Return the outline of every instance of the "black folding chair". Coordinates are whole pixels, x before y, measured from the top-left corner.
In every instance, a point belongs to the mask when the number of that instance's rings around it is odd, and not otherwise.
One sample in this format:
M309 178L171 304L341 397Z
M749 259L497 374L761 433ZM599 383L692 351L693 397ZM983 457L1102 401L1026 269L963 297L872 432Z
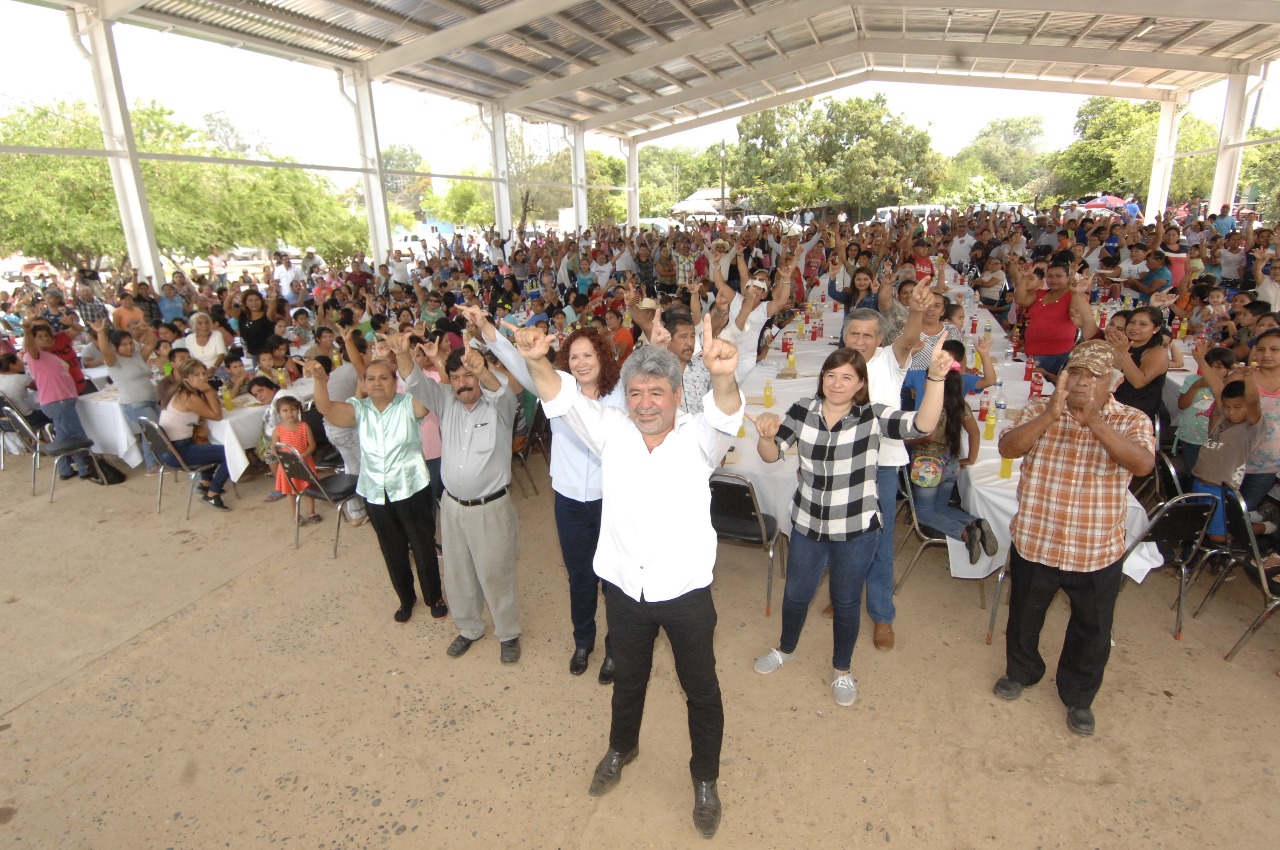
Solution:
M531 455L534 447L539 446L549 462L549 453L546 445L545 436L547 418L540 403L536 406L532 420L521 442L513 444L512 459L519 462L535 494L541 495L527 465L527 460ZM523 496L527 497L523 484L513 473L513 477L520 488Z
M781 533L776 518L762 511L752 481L738 474L716 471L709 479L711 494L711 522L720 540L760 546L768 559L766 593L766 617L771 616L771 600L774 565L781 550L781 573L784 580L786 575L785 545L778 545L787 538Z
M53 502L55 489L58 479L57 462L64 458L69 458L82 452L88 455L100 482L105 481L96 455L92 452L93 440L87 437L61 439L56 437L52 440L46 439L17 408L5 401L0 401L0 408L5 418L24 441L33 446L31 469L31 493L33 497L36 493L37 470L42 456L53 460L49 501Z
M1184 493L1175 465L1171 456L1162 451L1157 451L1155 458L1155 473L1157 480L1157 487L1162 503L1170 501Z
M1203 545L1206 532L1218 503L1217 498L1211 494L1193 493L1175 497L1163 503L1157 510L1144 533L1129 544L1121 560L1125 561L1143 543L1157 544L1165 555L1164 566L1177 567L1179 574L1180 588L1175 604L1177 608L1174 630L1175 639L1181 640L1186 593L1194 576L1193 566L1207 554Z
M340 474L319 478L296 448L277 442L275 448L278 459L285 471L286 483L294 498L295 549L300 546L300 505L302 496L310 496L330 503L336 510L336 522L332 558L336 558L342 522L342 513L346 502L357 496L356 490L358 475ZM298 489L294 480L305 482L304 486Z
M1224 658L1230 662L1244 644L1280 607L1280 599L1268 579L1244 499L1234 487L1223 484L1223 502L1231 557L1223 566L1214 583L1193 616L1198 617L1235 567L1242 564L1250 580L1259 587L1263 596L1264 607Z
M185 518L189 520L193 496L203 473L215 470L219 463L210 463L194 466L188 465L158 423L146 417L139 417L139 423L143 436L161 467L161 474L157 476L157 514L161 511L164 478L166 472L180 473L188 476L190 484ZM166 460L167 457L172 457L176 463Z

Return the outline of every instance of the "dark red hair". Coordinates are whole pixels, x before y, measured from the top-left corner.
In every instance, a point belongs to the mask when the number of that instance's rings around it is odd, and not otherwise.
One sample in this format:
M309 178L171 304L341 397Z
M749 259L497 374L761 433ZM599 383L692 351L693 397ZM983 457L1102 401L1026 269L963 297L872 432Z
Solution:
M579 339L588 340L594 349L600 364L600 377L598 381L599 395L602 397L609 394L616 386L620 378L620 367L617 361L611 341L591 329L580 329L569 335L557 353L556 366L561 371L569 372L569 356L572 345Z

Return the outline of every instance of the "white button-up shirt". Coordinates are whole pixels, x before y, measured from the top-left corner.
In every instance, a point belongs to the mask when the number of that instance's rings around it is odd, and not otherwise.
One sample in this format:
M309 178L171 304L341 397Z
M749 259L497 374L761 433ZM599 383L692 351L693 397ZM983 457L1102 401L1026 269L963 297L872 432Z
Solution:
M651 453L628 414L582 396L571 376L560 372L561 386L559 396L543 405L549 417L561 417L601 460L603 499L600 537L593 562L596 574L636 600L655 602L673 599L711 584L718 538L711 524L709 476L719 465L743 419L743 401L740 394L738 410L731 416L720 411L709 392L701 414L678 414L674 428Z

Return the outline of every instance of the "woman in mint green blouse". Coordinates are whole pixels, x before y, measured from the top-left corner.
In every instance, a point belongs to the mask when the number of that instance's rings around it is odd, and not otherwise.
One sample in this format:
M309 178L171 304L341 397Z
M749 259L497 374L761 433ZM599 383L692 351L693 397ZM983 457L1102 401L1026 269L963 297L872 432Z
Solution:
M434 513L430 490L430 478L423 456L419 423L427 414L426 408L410 396L396 391L396 373L394 365L376 359L367 365L364 381L367 397L336 401L329 399L326 374L320 363L309 364L315 381L315 406L333 426L357 428L362 459L356 491L363 497L400 604L393 618L402 623L410 619L416 598L410 551L417 568L418 579L434 619L442 619L449 613L443 600L439 566L434 543Z

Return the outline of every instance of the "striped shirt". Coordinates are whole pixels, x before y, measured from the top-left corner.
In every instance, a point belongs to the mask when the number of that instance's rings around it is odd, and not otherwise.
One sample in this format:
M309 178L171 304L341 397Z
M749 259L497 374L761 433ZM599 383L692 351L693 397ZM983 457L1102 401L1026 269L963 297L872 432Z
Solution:
M830 429L822 415L822 399L804 398L792 405L785 415L775 440L781 454L798 443L800 482L793 499L791 516L794 529L809 538L821 541L844 541L870 529L879 509L876 480L881 437L904 439L926 435L914 427L915 414L892 409L880 404L856 405ZM880 527L886 522L880 517Z
M1090 429L1079 424L1067 411L1050 426L1023 458L1017 492L1018 508L1011 525L1011 537L1022 557L1063 571L1088 572L1099 570L1117 561L1124 552L1128 489L1132 474L1113 459ZM1155 454L1152 421L1140 411L1110 399L1100 414L1117 432ZM1031 399L1014 422L1014 427L1037 418L1048 406L1050 398Z

